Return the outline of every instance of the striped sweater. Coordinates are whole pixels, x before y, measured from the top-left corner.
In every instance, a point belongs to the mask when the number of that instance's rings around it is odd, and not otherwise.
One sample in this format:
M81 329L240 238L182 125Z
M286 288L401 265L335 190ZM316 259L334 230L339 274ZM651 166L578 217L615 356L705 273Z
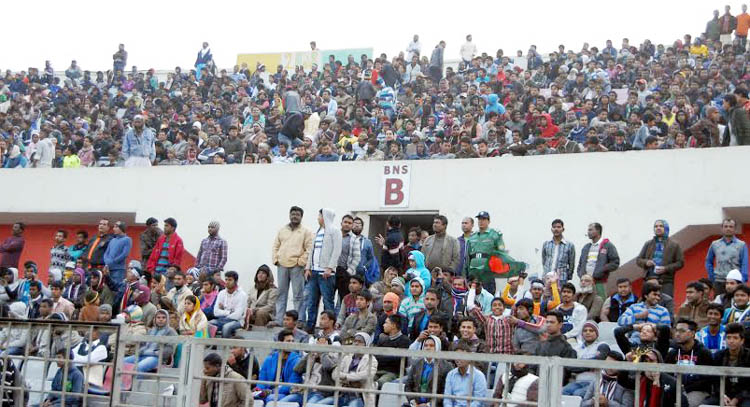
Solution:
M618 324L622 326L627 325L632 325L638 323L650 322L659 325L671 325L671 321L669 311L664 307L660 305L656 305L652 307L647 306L645 302L639 302L628 307L618 320ZM646 319L642 319L636 318L636 315L641 313L648 309L648 315Z

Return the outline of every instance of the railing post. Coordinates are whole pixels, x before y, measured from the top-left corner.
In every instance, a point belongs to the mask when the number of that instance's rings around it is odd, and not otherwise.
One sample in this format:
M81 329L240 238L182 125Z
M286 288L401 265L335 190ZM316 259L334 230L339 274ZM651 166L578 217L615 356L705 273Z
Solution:
M561 405L562 386L563 376L563 367L561 363L561 358L552 356L549 371L549 380L547 388L549 392L549 406L557 406Z
M121 399L122 382L124 363L122 363L125 357L125 352L126 350L124 345L120 343L121 339L119 336L119 328L117 334L118 336L116 346L116 356L114 360L113 367L115 371L113 375L112 392L112 405L116 406L121 404L122 400ZM47 366L45 363L45 369Z
M200 391L200 381L198 381L198 385L194 386L192 385L194 380L193 378L196 367L202 376L202 360L204 352L204 346L199 343L194 343L191 341L187 341L182 344L187 345L189 353L189 359L184 361L187 365L185 367L186 376L188 379L188 389L190 389L187 395L187 399L183 407L197 406L199 405Z
M540 390L538 393L538 406L551 406L549 394L550 382L550 369L548 360L538 365L538 378L539 382L538 386ZM503 399L506 399L508 393L507 389L508 379L506 379L504 383L503 395Z

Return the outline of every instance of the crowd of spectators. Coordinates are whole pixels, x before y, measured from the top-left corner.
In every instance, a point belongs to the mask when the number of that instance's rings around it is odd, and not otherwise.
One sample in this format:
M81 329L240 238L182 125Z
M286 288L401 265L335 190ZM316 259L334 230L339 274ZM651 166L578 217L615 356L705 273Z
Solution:
M648 149L696 148L750 144L750 130L746 39L750 18L743 4L741 15L733 16L728 5L723 16L717 10L701 35L687 35L671 44L657 46L647 39L637 47L624 37L619 47L608 39L602 48L585 43L579 51L563 46L543 57L533 44L526 53L480 52L469 34L461 47L458 67L448 66L444 40L431 49L424 49L416 34L405 50L390 58L385 53L375 58L349 56L345 62L330 57L328 63L310 69L240 65L229 71L216 68L209 44L204 43L191 70L184 72L178 67L161 80L154 71L126 70L128 55L123 44L113 56L113 70L90 72L73 61L60 77L47 60L44 70L6 71L0 82L0 168L175 165L465 158Z
M508 257L502 233L490 227L490 214L485 211L461 220L461 237L447 235L448 218L435 215L431 234L412 227L404 237L399 217L393 215L373 241L362 234L363 220L346 214L338 222L332 210L322 208L317 214L318 229L312 231L302 224L304 209L293 205L288 219L270 243L274 271L266 264L257 267L252 286L240 287L238 271L225 270L230 244L220 236L220 222L210 222L192 267L182 271L184 248L174 217L163 220L163 231L152 217L140 237L140 253L134 253L125 222L101 219L95 237L79 230L72 245L65 229L54 234L47 281L41 281L36 261L23 258L25 225L18 222L0 246L0 302L5 316L20 320L46 319L120 323L127 334L137 335L239 338L238 329L277 328L275 340L337 346L356 345L433 351L452 350L479 353L557 356L568 358L750 367L750 350L743 345L750 334L750 296L747 245L736 237L736 221L727 218L722 224L721 237L711 244L705 258L705 277L678 288L673 282L685 263L682 247L671 238L668 221L655 220L652 235L635 256L644 284L638 293L630 280L619 275L620 255L598 222L588 225L588 242L579 250L566 238L564 221L551 221L551 237L541 245L542 270L529 271L526 264ZM242 405L247 397L301 403L305 393L293 384L331 385L338 378L344 387L381 388L392 381L403 383L407 392L432 392L434 379L439 393L452 396L501 397L505 386L512 401L536 401L539 385L535 367L524 364L473 363L429 358L408 361L401 371L401 359L393 356L366 356L333 351L324 354L276 351L259 363L251 350L236 346L227 360L225 377L275 381L278 367L284 386L225 384L204 380L200 399L217 407L217 392L222 392L223 407ZM637 384L629 373L607 370L602 375L600 405L632 406L635 386L640 386L640 406L671 406L679 396L685 405L718 404L719 379L692 374L683 376L680 389L671 375L645 373ZM0 328L0 355L57 355L64 330L51 337L38 329ZM156 343L126 344L125 361L139 372L154 372L160 363L179 365L178 351ZM69 337L79 359L108 360L115 338L94 332ZM565 371L563 394L581 397L585 406L593 405L596 372L571 369ZM750 398L744 378L726 380L726 405L749 405ZM342 405L375 407L375 395L342 392ZM466 406L463 401L410 397L411 405ZM204 375L211 377L221 372L222 358L212 353L204 358ZM332 405L332 392L313 388L307 400ZM675 290L685 291L685 303L674 305ZM616 278L616 292L606 292L607 280ZM507 384L499 373L508 368ZM495 288L498 275L507 277ZM102 381L91 381L96 390Z

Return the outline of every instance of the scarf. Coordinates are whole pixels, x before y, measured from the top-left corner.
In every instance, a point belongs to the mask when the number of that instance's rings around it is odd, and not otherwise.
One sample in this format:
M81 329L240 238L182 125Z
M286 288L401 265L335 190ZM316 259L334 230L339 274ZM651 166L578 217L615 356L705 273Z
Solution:
M200 308L203 310L212 306L218 294L218 290L214 289L210 293L206 294L204 292L203 296L203 300L201 302L199 298L199 300L201 304Z
M396 294L392 292L388 292L383 296L384 300L386 299L390 299L393 303L393 309L390 311L384 311L386 315L392 315L398 312L400 301L400 299L397 294Z
M453 314L455 315L458 310L462 309L466 299L468 293L468 289L460 289L453 287L451 289L451 293L453 300Z
M156 318L154 318L154 326L149 333L149 335L154 336L164 336L167 334L169 326L169 314L165 309L160 309L156 312L156 316L161 313L165 315L167 321L164 326L160 327L156 325Z
M600 389L600 394L604 395L607 400L612 400L616 388L617 382L616 377L612 378L603 373L602 374L602 379Z
M185 320L187 324L190 324L191 320L196 313L201 309L201 306L200 299L196 298L197 303L195 305L192 312L189 313L185 313Z
M648 380L643 374L640 379L640 398L638 406L647 407L661 407L661 398L662 388L658 386L654 386L652 381ZM648 394L648 390L650 387L650 394ZM646 405L646 400L648 402Z

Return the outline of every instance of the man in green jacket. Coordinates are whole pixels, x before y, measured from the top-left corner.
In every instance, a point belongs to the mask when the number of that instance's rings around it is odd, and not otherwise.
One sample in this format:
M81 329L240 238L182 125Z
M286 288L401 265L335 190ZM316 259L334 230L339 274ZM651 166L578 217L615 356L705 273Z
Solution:
M475 276L481 281L484 288L495 296L495 277L509 277L518 273L526 268L525 263L517 262L507 254L504 243L502 233L489 228L490 216L488 212L482 211L477 214L479 229L466 241L466 260L464 264L464 274L470 277ZM495 268L495 271L491 270L491 266Z

